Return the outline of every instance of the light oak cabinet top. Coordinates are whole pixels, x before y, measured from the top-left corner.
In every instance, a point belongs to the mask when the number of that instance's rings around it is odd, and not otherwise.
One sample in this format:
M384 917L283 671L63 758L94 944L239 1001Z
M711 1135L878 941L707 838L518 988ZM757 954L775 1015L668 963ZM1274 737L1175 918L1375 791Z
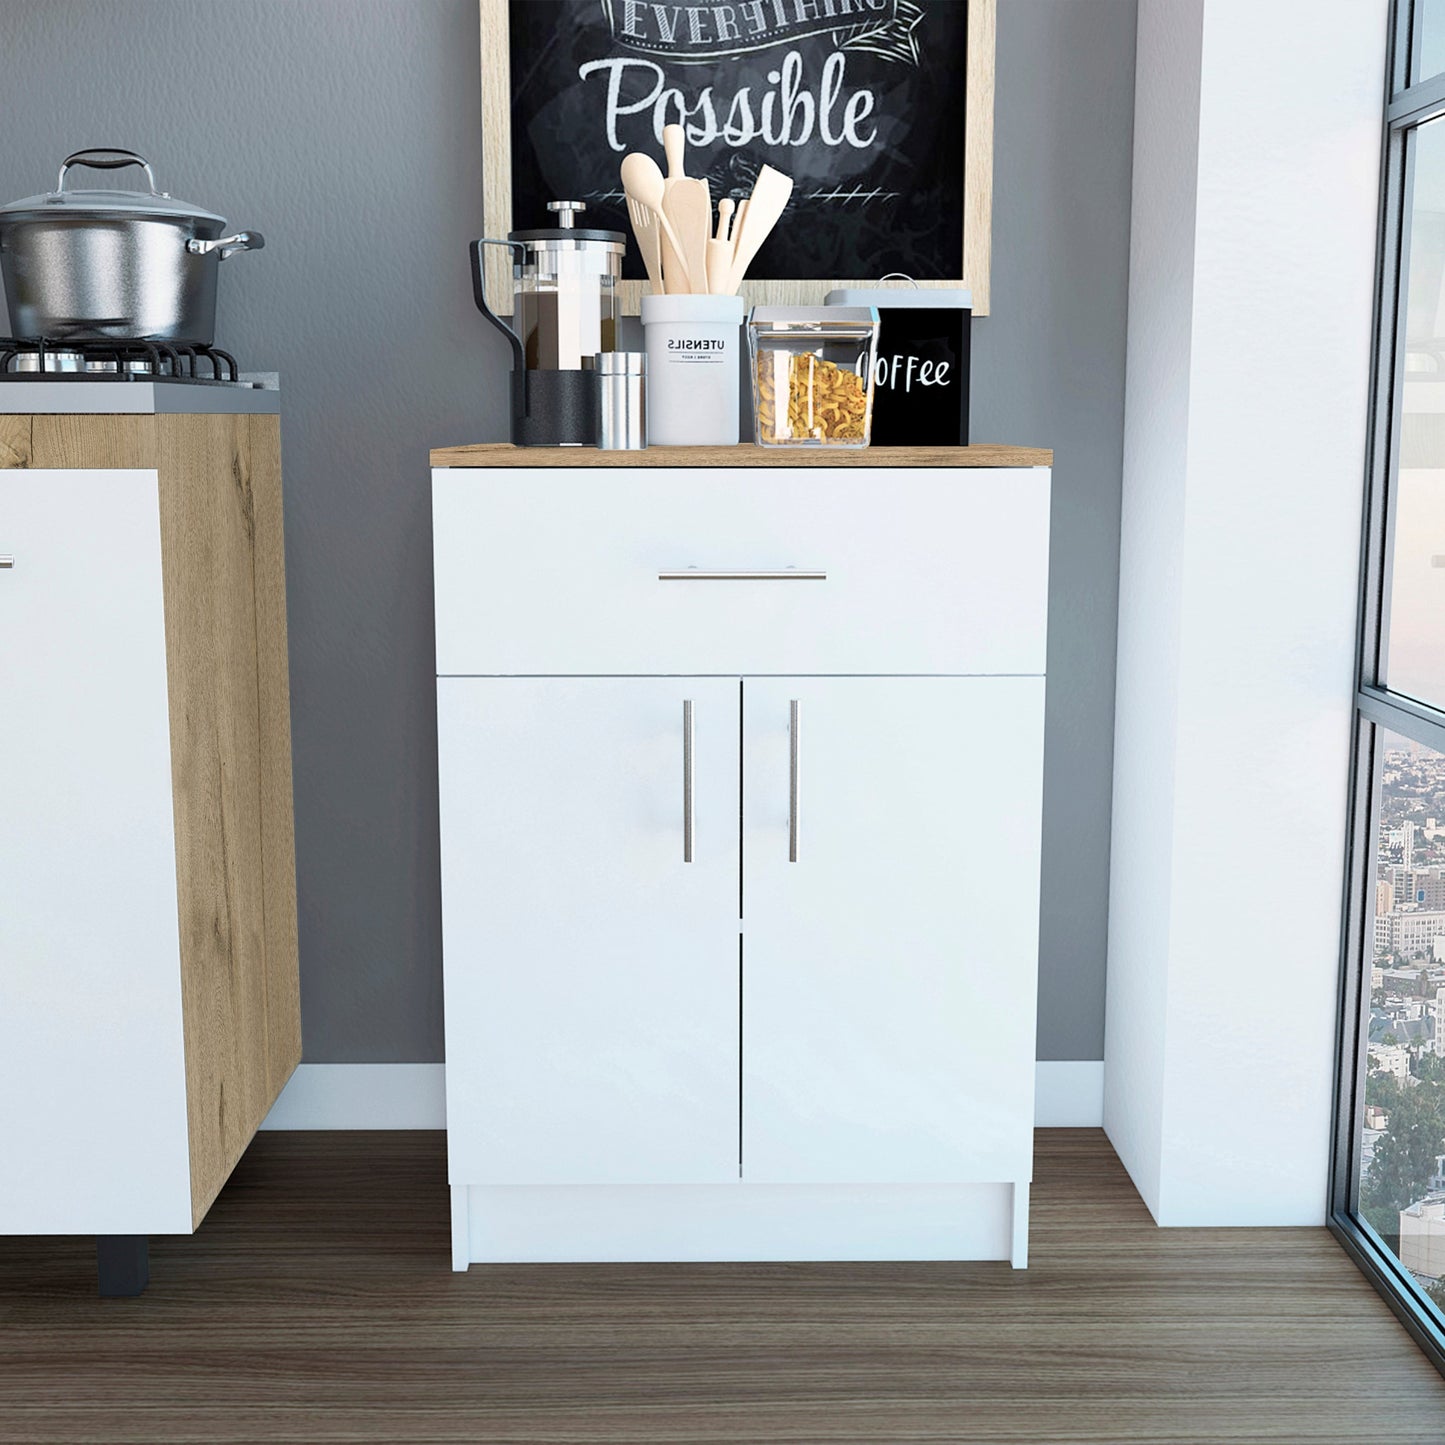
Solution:
M513 467L526 468L582 466L612 468L699 468L764 467L794 469L853 469L1052 467L1053 453L1048 449L998 444L978 444L961 447L768 448L748 444L730 447L652 447L639 451L609 451L570 447L521 448L503 442L434 448L431 453L432 467Z

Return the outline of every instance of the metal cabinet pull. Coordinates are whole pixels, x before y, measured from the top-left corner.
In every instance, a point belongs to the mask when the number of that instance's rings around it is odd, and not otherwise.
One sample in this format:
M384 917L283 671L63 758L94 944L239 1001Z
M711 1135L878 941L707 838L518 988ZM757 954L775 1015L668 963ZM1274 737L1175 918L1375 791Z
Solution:
M689 863L693 862L694 844L694 756L693 701L684 699L683 706L683 862Z
M789 785L789 862L798 862L800 822L800 731L801 725L800 702L795 699L790 701L790 762Z
M15 560L13 555L6 554L0 556L0 569L9 569L14 567Z
M658 581L827 581L827 571L818 569L806 570L797 568L742 570L706 570L691 567L682 569L666 569L658 571Z

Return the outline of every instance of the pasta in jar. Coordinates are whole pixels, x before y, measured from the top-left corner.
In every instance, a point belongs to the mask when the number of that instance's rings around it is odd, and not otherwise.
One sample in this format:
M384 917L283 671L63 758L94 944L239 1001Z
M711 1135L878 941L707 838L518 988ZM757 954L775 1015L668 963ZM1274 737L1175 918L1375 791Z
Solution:
M859 443L866 440L867 397L862 380L855 371L845 368L810 351L798 352L760 348L757 357L756 399L759 435L764 439Z
M817 307L754 307L749 323L756 442L763 446L824 447L864 447L869 441L877 328L876 308Z

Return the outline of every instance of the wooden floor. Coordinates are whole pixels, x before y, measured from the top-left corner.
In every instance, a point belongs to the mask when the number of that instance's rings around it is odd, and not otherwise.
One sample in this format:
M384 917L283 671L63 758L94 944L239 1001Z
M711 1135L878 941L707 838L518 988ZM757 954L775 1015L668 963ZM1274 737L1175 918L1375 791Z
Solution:
M257 1139L197 1236L154 1241L150 1292L138 1300L97 1300L90 1240L0 1239L0 1442L108 1442L586 1442L749 1442L1111 1442L1367 1442L1372 1445L1445 1441L1445 1385L1324 1230L1157 1230L1098 1131L1041 1132L1030 1270L1016 1274L1001 1264L493 1267L450 1273L443 1140L439 1134L266 1134Z

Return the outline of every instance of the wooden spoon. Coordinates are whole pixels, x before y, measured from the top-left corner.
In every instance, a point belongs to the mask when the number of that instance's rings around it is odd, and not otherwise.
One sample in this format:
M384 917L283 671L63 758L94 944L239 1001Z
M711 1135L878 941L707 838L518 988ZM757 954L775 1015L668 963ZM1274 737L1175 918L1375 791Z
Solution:
M735 260L737 241L742 232L749 203L748 198L744 198L742 202L738 205L733 219L729 241L730 248ZM726 294L735 294L741 279L730 274L729 279L725 288ZM730 264L730 273L733 269Z
M707 181L686 177L684 166L685 134L682 125L672 124L663 128L663 138L668 170L665 186L664 210L678 239L675 243L687 273L688 284L675 286L668 280L667 291L704 292L707 286L707 245L711 230L711 202ZM666 280L669 262L666 242L663 248L663 269Z
M679 255L681 248L678 244L676 234L663 208L665 184L661 170L650 156L634 152L625 156L621 164L621 178L626 195L654 214L661 229L663 240L663 285L672 290L667 273L666 243L670 242L678 266L682 268L684 285L678 289L689 289L684 262Z
M734 203L731 198L723 198L718 205L718 222L716 234L707 244L707 265L708 291L713 294L727 294L727 287L731 273L733 253L729 232Z

